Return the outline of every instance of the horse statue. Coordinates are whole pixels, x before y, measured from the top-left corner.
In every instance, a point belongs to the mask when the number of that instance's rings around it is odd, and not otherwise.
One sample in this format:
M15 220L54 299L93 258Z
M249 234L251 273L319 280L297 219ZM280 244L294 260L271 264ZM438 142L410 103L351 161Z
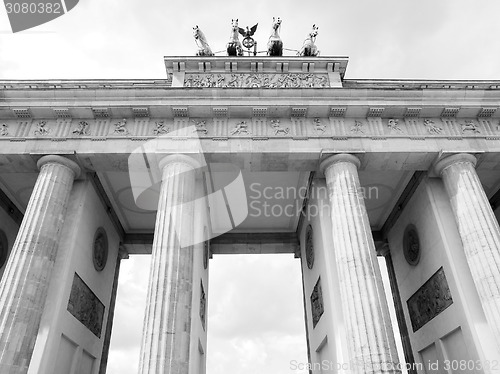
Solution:
M302 56L318 56L320 52L315 44L316 38L318 34L318 27L314 24L312 27L312 31L310 32L305 40L301 49L297 54L297 55Z
M214 54L211 49L209 45L203 32L199 29L198 25L196 25L193 29L193 35L195 39L195 41L199 49L197 53L196 52L196 56L214 56Z
M280 37L279 33L281 26L282 20L278 17L276 20L273 16L273 21L272 25L271 34L269 38L268 45L267 55L272 56L282 56L283 52L283 43Z
M231 28L231 33L229 42L227 44L227 52L228 56L243 56L243 48L241 43L239 40L239 32L240 28L238 26L238 19L232 19Z

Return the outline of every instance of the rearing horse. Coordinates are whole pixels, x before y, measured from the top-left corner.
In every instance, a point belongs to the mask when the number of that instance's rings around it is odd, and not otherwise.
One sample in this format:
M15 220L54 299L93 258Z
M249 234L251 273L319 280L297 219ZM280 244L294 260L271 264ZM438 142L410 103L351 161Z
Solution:
M312 27L312 31L310 32L305 40L301 49L297 54L297 55L302 56L318 56L320 51L318 50L316 44L315 46L315 41L318 34L318 31L319 27L318 27L314 24Z
M228 56L243 56L243 48L241 43L239 40L239 34L238 19L232 19L231 27L231 33L229 42L227 44L227 52Z
M199 29L198 25L196 25L193 29L193 35L195 39L195 41L199 49L196 55L199 56L213 56L214 54L211 49L209 45L203 32Z
M273 16L273 22L272 26L271 35L268 42L268 49L267 54L270 56L282 56L283 52L283 43L280 37L279 33L281 26L282 20L278 17L276 20Z

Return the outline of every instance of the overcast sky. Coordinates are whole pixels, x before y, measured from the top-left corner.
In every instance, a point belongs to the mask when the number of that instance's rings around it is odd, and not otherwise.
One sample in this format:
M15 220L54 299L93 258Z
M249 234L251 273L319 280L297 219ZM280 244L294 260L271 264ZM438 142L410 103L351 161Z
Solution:
M12 34L5 11L0 9L0 79L141 78L165 78L163 56L195 55L197 48L192 35L192 26L199 25L214 51L223 51L229 37L231 18L239 18L241 27L259 24L255 37L261 50L265 49L273 16L283 18L281 33L285 49L298 50L314 22L319 26L317 44L322 56L349 56L346 78L441 79L500 79L500 21L500 2L496 0L377 0L270 1L266 0L234 1L92 0L80 0L79 4L67 15L28 31ZM209 305L209 335L208 362L209 374L270 374L287 372L289 360L305 360L305 342L299 262L290 256L268 256L216 256L211 262ZM136 374L150 256L136 256L123 262L108 374Z
M346 78L420 78L443 79L500 79L500 23L498 19L500 3L494 0L377 0L270 1L266 0L242 1L224 1L104 0L82 0L73 10L58 19L25 32L12 35L5 10L0 12L0 78L165 78L163 55L193 55L197 49L192 34L192 27L199 24L214 51L223 51L229 37L231 18L239 18L241 26L259 24L256 36L260 49L265 49L273 16L280 16L283 20L281 34L286 49L300 49L304 38L314 22L319 26L317 44L323 56L350 56Z

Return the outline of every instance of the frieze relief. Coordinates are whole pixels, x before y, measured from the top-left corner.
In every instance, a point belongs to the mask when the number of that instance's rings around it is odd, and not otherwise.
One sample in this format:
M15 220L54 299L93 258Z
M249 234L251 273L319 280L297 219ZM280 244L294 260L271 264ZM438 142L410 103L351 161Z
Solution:
M248 74L239 73L237 74L230 74L224 73L222 74L186 74L184 81L184 87L191 87L200 88L204 87L225 88L320 88L329 87L329 80L327 74L284 73L270 74L269 73L263 74L256 73Z
M38 120L6 120L0 124L0 140L5 139L15 140L32 139L66 140L78 138L82 139L103 140L114 138L128 138L132 140L138 140L162 136L175 138L181 136L186 138L195 136L217 140L227 140L231 138L247 137L256 140L266 140L274 138L290 138L296 140L305 140L313 138L332 138L336 139L363 138L379 139L398 138L420 139L431 138L461 139L469 137L480 137L493 140L500 140L500 121L490 119L422 118L381 118L377 117L361 118L308 117L254 118L192 118L187 117L172 119L108 119ZM193 130L187 130L188 126L193 126Z
M72 133L79 136L86 136L90 135L90 128L89 130L90 125L85 121L80 121L77 126L73 131Z
M34 135L38 135L43 136L48 135L51 131L51 129L47 127L46 128L47 122L48 121L40 121L36 123L36 128L34 131Z

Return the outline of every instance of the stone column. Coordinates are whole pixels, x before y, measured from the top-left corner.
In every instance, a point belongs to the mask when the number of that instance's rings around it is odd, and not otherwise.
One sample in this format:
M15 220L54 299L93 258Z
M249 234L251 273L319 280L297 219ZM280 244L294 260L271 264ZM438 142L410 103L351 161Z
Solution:
M497 347L500 347L500 232L499 225L487 198L475 169L476 159L472 154L457 154L443 158L435 166L436 173L442 177L451 205L462 241L467 261L485 313L486 318L497 342Z
M7 374L27 373L40 323L56 257L67 206L74 180L80 173L80 169L76 163L60 156L49 155L41 158L37 163L40 172L36 182L8 262L5 273L0 284L0 372Z
M194 233L194 210L192 204L185 204L194 198L197 163L192 158L181 155L172 155L161 160L162 182L158 206L152 250L152 262L149 282L141 352L140 374L188 374L191 324L193 261L193 245L181 247L181 243L185 243L187 238L191 238Z
M320 168L325 174L331 207L332 233L341 297L341 302L348 343L350 373L362 374L375 373L400 373L399 364L389 313L377 260L375 247L357 171L361 161L351 154L337 154L329 157L322 162Z

